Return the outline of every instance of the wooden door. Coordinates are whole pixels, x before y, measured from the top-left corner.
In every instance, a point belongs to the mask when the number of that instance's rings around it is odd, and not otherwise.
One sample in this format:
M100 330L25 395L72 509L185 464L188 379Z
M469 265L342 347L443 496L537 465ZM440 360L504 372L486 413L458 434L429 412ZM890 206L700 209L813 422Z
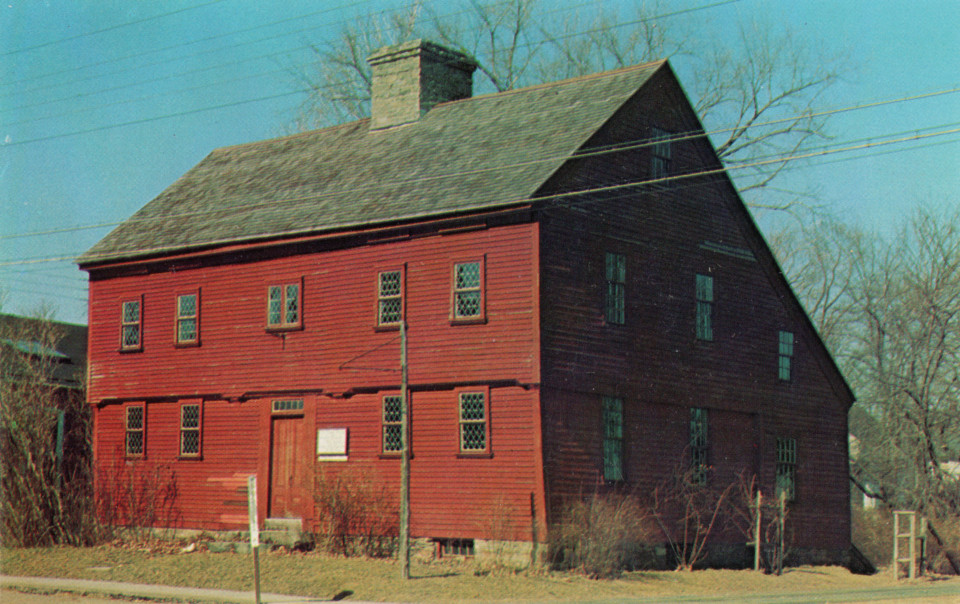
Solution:
M306 430L302 415L292 417L276 417L272 418L271 444L270 493L268 515L273 518L302 518L303 505L309 490L309 482L307 472L307 460L304 454L306 450Z

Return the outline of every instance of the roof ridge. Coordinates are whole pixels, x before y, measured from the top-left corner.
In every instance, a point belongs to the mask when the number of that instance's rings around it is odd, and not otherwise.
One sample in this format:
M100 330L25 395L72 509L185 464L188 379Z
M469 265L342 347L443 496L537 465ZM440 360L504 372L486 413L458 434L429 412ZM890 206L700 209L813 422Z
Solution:
M365 117L354 120L321 128L312 129L286 135L230 145L215 148L210 152L211 154L223 151L227 151L269 143L273 143L315 135L319 133L358 125L364 122L369 122L371 117Z
M561 80L552 81L504 91L490 93L439 103L435 106L442 106L499 96L518 94L531 91L567 85L572 83L610 77L626 72L647 69L655 65L659 66L668 63L668 58L655 60L610 70L606 70L572 77Z

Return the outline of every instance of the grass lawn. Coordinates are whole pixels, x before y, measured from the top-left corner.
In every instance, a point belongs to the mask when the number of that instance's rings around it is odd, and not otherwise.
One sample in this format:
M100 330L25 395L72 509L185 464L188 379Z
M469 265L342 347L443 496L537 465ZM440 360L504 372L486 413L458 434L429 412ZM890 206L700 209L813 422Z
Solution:
M712 570L689 572L632 572L616 580L592 580L572 574L554 572L516 573L501 570L489 571L473 561L413 564L411 581L401 581L397 561L333 557L325 554L275 551L261 553L262 590L268 592L328 598L341 594L349 599L405 601L590 600L642 597L781 592L885 587L894 584L888 573L869 577L853 575L841 568L825 567L789 569L781 578L748 571ZM0 572L8 575L49 576L253 591L253 555L197 551L183 554L176 548L163 551L147 548L104 546L88 548L59 547L40 549L1 549Z

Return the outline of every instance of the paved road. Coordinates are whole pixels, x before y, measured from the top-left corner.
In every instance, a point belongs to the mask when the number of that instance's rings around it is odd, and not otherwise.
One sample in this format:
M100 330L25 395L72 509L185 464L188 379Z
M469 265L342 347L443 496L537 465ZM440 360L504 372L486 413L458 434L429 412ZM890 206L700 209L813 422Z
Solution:
M960 604L960 583L951 581L942 583L933 582L884 588L843 590L797 593L770 593L747 596L723 596L715 598L705 598L701 595L672 598L640 598L597 600L595 604L608 604L633 602L673 604L701 603L794 604L829 603L861 604L880 602L892 602L910 604ZM75 581L59 579L45 579L47 583L34 585L33 589L48 590L59 589L92 592L98 595L84 596L66 592L41 594L37 593L23 593L7 589L13 585L30 586L17 577L2 577L3 589L0 593L0 604L117 604L117 600L105 599L111 595L190 602L253 602L253 593L216 590L201 590L94 581ZM285 603L321 601L265 593L263 602Z

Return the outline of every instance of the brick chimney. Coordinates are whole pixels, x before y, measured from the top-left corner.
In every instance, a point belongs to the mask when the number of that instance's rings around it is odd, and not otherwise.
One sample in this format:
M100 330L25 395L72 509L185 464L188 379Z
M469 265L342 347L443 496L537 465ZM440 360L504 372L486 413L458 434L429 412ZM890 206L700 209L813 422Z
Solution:
M381 48L366 58L372 69L371 114L371 129L382 129L416 121L438 103L471 97L472 91L472 75L477 66L476 62L468 56L424 40L417 40Z

